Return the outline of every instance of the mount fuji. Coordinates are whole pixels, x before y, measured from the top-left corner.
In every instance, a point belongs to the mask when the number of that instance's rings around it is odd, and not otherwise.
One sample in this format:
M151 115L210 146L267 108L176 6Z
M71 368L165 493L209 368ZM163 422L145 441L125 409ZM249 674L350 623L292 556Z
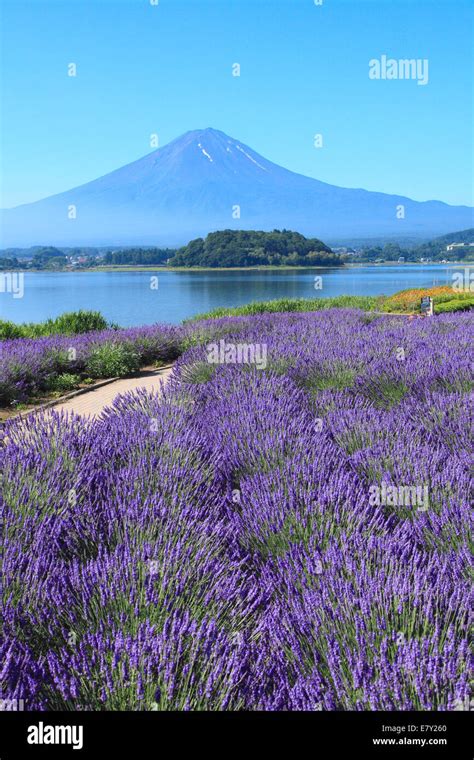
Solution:
M466 206L452 206L439 201L418 202L402 196L338 187L288 170L264 158L249 147L217 130L208 128L189 132L138 160L86 184L39 201L2 211L0 216L1 246L60 245L180 245L217 229L291 229L307 236L328 239L387 237L429 237L473 226L473 209Z

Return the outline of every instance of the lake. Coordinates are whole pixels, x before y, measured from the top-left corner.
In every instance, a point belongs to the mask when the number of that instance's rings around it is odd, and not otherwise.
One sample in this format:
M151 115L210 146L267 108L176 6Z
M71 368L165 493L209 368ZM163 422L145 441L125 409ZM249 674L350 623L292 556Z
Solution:
M107 319L124 326L133 326L159 322L178 323L189 316L223 306L237 306L256 300L267 300L285 297L309 298L342 295L388 295L405 288L452 284L452 273L463 269L449 265L394 265L390 266L353 266L341 269L250 270L232 271L165 271L161 270L116 272L24 272L24 297L15 299L12 293L0 292L0 318L20 322L37 322L71 310L88 309L101 311ZM322 276L322 289L315 290L315 276ZM152 277L158 278L158 288L152 289Z

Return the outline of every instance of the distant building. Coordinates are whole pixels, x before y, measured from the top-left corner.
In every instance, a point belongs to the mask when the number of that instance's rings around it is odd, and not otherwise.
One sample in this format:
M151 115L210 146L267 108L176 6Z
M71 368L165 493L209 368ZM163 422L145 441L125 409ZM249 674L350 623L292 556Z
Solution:
M451 251L457 248L469 247L473 247L474 246L474 242L468 243L464 243L460 242L462 243L452 243L447 245L446 247L446 251Z

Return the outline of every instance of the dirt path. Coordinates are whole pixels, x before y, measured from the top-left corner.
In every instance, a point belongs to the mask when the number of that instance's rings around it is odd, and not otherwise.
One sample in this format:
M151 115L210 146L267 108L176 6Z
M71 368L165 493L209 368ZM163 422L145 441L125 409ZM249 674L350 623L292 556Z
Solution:
M97 418L105 407L109 406L117 395L141 388L151 391L160 389L161 382L166 383L173 369L173 367L160 370L149 369L142 370L139 376L122 379L78 396L53 407L55 411L71 412L86 417Z

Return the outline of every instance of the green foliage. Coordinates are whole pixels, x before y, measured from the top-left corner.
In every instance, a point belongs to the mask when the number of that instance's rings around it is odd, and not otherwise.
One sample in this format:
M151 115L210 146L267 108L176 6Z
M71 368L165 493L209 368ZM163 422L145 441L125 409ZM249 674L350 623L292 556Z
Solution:
M92 311L80 310L76 312L70 312L62 314L54 320L48 320L48 324L53 327L55 333L71 335L103 330L107 329L108 323L101 313L97 311Z
M0 256L0 271L17 271L26 268L26 262L19 260L15 257L8 257Z
M104 257L102 263L108 265L128 265L143 266L162 265L177 252L173 249L147 248L148 249L136 248L132 248L111 252L107 252Z
M33 266L37 268L47 268L54 269L63 267L67 261L65 254L59 249L50 246L42 248L33 256Z
M115 343L105 343L94 348L87 360L86 365L86 371L89 376L93 378L100 378L123 377L136 372L140 367L140 357L131 347L123 344Z
M200 361L186 367L183 373L183 381L187 383L205 383L210 381L216 370L216 365L204 361Z
M26 337L30 337L25 334L24 326L16 324L10 321L0 320L0 340L5 340L21 338Z
M472 261L474 257L474 247L468 244L474 242L474 227L461 231L450 233L421 244L414 244L409 247L401 247L398 243L374 244L368 244L363 247L359 261L373 262L378 260L385 261L397 261L399 257L403 257L406 261L414 262L422 259L433 261L451 260L462 261ZM464 243L466 244L451 251L447 251L447 246L452 243Z
M80 376L78 375L68 373L64 373L54 378L50 385L50 389L54 391L64 392L71 391L78 387L80 383Z
M336 366L336 367L324 369L314 369L309 371L302 381L302 385L308 390L313 393L330 388L339 390L343 390L352 386L354 382L355 374L355 370L342 366Z
M35 246L28 249L8 249L0 250L0 270L17 271L23 269L48 270L68 268L72 262L66 257L74 257L74 269L86 269L99 265L117 265L144 266L163 265L176 253L175 249L151 247L147 248L140 248L134 247L111 251L106 249L87 247L80 247L59 249L52 246Z
M401 380L397 380L383 373L376 378L373 378L366 383L362 390L372 401L375 407L383 409L388 409L398 404L408 392L408 386Z
M193 317L187 321L191 322L228 316L249 316L266 313L296 312L315 311L331 308L356 308L368 312L381 310L391 312L410 311L410 309L402 309L400 304L404 294L415 293L414 297L418 308L422 294L432 292L429 290L418 289L414 290L401 291L388 299L384 297L366 296L353 296L345 295L327 298L301 299L284 298L270 301L254 302L237 307L221 307ZM453 291L450 287L447 297L444 293L436 296L435 303L435 312L464 310L473 307L474 296L469 293L459 292L453 300ZM376 314L367 314L365 320L368 323L377 318ZM450 305L447 309L441 305L444 296Z
M178 250L170 262L170 266L199 267L213 267L220 268L274 265L315 266L338 266L343 264L343 260L332 252L330 248L318 239L308 239L298 233L286 230L269 232L236 230L226 230L210 233L205 239L199 238L193 240L186 246Z
M434 305L434 310L436 314L447 313L472 309L474 308L474 295L470 295L466 294L463 298L457 298Z
M206 313L198 315L186 321L192 321L229 316L249 316L266 313L297 312L316 311L329 308L356 308L369 311L378 308L381 299L370 296L343 296L329 298L301 299L286 298L260 302L254 302L237 307L221 307Z
M447 234L415 248L417 258L422 257L434 260L441 260L445 259L452 260L467 260L472 259L474 251L468 244L474 242L474 228L469 229ZM464 243L467 245L455 249L451 251L446 250L446 246L453 243Z
M78 310L80 311L65 313L56 318L47 320L40 323L26 323L17 325L12 322L0 320L0 340L4 340L16 338L33 338L42 337L59 334L70 335L74 335L94 331L98 331L110 328L116 329L115 325L109 324L100 312L96 311Z
M12 404L16 401L17 397L17 392L15 386L10 382L4 382L0 381L0 407L6 407Z

